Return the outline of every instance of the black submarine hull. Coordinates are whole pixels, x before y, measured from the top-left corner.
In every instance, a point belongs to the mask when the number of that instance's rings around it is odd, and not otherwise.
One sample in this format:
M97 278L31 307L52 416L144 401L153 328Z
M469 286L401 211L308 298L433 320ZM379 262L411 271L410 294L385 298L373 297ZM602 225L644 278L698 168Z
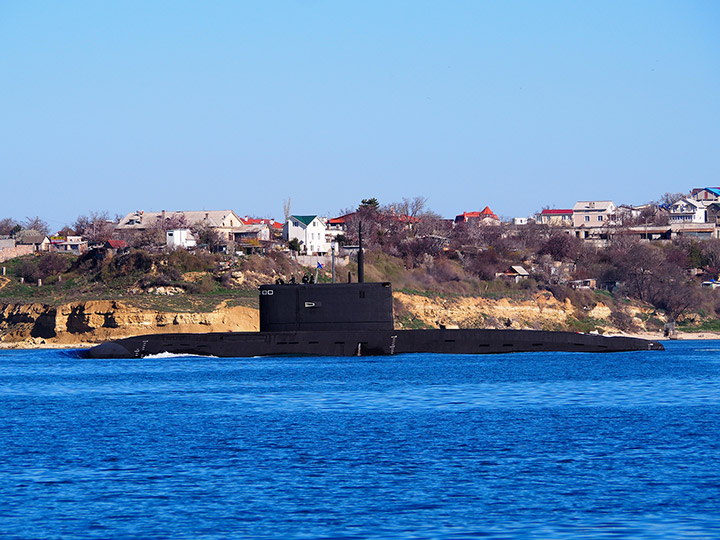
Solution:
M431 329L425 330L272 331L207 333L203 334L189 333L156 334L126 338L102 344L85 351L87 358L136 358L164 353L225 357L288 356L369 356L414 353L458 354L494 354L514 352L615 352L649 350L664 350L663 345L656 341L621 336L609 337L600 335L569 332L520 330L459 329Z

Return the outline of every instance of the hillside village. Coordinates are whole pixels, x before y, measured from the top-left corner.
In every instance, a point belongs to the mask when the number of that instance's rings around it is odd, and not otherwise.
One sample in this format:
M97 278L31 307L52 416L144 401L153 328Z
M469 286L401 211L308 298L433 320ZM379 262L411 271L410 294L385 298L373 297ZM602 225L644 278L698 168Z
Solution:
M228 253L246 254L263 253L269 248L290 243L298 254L323 256L340 247L361 213L355 212L331 218L314 214L287 215L284 221L243 217L232 210L192 211L147 211L137 210L117 220L96 217L91 221L82 216L77 223L53 234L24 227L10 218L3 220L0 232L0 261L35 252L59 252L81 254L91 249L106 248L157 247L193 249L199 246ZM410 230L420 222L431 223L431 233L448 241L455 226L510 226L514 228L537 225L545 225L598 246L606 246L615 235L650 241L683 238L720 239L720 187L693 188L688 195L675 194L674 200L637 206L617 205L611 200L579 201L570 209L545 208L531 217L517 217L504 222L487 206L481 211L462 212L453 219L444 219L430 212L416 212L411 215L395 211L394 206L382 210L376 200L366 207L391 215Z
M632 207L607 200L577 201L572 208L546 208L529 217L501 219L486 205L482 210L464 211L448 220L427 209L424 197L384 206L375 199L364 199L357 208L335 217L289 213L284 220L243 216L232 210L168 211L134 211L112 220L105 213L79 217L75 223L52 235L39 217L21 224L9 218L0 221L1 294L14 303L4 310L17 310L18 298L48 300L45 295L75 287L83 298L139 297L161 294L210 294L232 296L232 290L252 289L264 280L305 278L331 280L337 267L338 279L349 279L358 245L358 224L362 221L371 277L394 282L398 325L432 325L455 309L455 320L445 320L443 324L580 329L584 331L650 331L672 333L676 322L697 329L713 329L720 316L720 291L715 291L720 270L720 188L706 186L683 194L666 194L661 202ZM478 307L453 308L447 303L451 297L504 298L530 303L540 315L504 316L505 311L489 308L478 321ZM551 322L540 316L550 296L565 313ZM441 295L446 308L419 300L417 294ZM0 326L5 325L12 317L0 317Z

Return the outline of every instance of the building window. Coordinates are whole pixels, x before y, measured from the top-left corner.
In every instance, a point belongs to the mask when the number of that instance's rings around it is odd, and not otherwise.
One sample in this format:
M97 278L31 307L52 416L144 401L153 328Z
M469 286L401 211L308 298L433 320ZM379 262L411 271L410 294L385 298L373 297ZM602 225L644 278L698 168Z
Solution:
M604 216L600 215L598 217L597 215L597 220L599 221L603 221L603 217Z
M585 222L589 222L590 220L590 216L586 215L585 217L584 215L584 220Z

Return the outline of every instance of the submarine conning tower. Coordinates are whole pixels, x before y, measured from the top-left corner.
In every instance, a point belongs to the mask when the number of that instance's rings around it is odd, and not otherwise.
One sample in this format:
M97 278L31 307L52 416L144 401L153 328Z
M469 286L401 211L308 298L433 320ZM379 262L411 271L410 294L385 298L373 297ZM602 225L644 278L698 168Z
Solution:
M259 287L260 332L280 331L355 330L393 330L392 288L389 282L373 283L299 284L285 284L263 285Z
M392 288L390 282L364 283L364 263L362 233L362 223L360 223L358 233L359 239L358 262L358 283L311 284L313 283L263 285L259 287L260 332L284 331L343 331L347 330L362 331L393 330Z

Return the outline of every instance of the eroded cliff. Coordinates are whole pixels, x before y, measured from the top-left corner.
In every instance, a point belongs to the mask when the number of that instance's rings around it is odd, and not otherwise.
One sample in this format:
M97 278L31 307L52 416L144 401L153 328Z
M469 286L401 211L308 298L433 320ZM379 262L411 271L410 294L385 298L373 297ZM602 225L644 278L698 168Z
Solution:
M224 302L214 310L206 313L166 312L140 309L119 301L88 301L52 306L40 304L7 304L0 307L0 339L3 343L60 344L96 343L141 334L173 332L258 331L258 315L256 310L245 307L226 307Z

